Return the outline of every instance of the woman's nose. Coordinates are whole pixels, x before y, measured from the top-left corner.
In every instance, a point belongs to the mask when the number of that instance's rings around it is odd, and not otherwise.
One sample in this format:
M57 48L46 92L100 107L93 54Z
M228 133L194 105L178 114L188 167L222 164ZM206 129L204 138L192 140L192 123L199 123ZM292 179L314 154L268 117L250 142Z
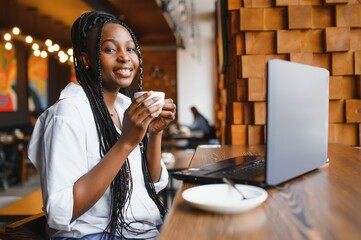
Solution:
M130 57L129 57L127 52L125 51L119 51L117 58L117 61L123 62L127 62L130 61Z

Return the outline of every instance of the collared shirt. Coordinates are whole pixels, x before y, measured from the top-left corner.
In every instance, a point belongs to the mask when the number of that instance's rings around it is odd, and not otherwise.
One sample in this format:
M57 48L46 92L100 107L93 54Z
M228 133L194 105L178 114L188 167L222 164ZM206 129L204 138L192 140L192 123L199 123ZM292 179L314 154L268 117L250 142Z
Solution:
M95 205L71 223L73 208L73 185L82 176L91 170L101 159L99 151L99 141L95 123L89 102L82 87L71 82L61 93L59 100L39 117L33 132L29 146L28 155L30 159L40 172L41 185L43 197L43 209L46 214L49 227L58 231L52 236L58 236L78 238L90 234L102 232L109 223L111 196L109 187L103 196L99 199ZM130 205L126 213L127 221L140 220L148 221L156 226L162 223L158 209L147 193L142 172L140 149L138 145L128 156L133 183L133 191L131 196ZM124 113L131 103L131 99L119 93L116 100L115 107L120 119L123 119ZM145 224L136 223L131 226L142 230L154 229L141 236L137 236L127 233L126 237L155 238L159 233L157 229ZM162 161L162 173L159 182L155 183L156 193L165 188L168 183L168 173Z

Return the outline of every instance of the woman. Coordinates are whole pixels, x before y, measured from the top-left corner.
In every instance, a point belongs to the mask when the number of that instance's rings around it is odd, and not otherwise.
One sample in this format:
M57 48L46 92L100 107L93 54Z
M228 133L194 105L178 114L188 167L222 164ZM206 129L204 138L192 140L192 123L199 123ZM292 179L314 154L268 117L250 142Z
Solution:
M130 86L134 78L139 77L139 85L141 89L143 67L140 49L136 39L129 27L112 15L102 12L94 11L82 15L74 22L71 32L74 54L74 64L78 85L71 83L63 90L58 101L39 117L29 147L29 157L40 171L43 202L51 237L55 239L154 239L159 235L158 230L166 213L165 208L156 194L168 184L168 174L164 164L160 161L161 155L161 139L163 130L174 120L176 107L170 98L163 103L150 106L160 99L156 97L143 101L151 95L151 91L131 101Z

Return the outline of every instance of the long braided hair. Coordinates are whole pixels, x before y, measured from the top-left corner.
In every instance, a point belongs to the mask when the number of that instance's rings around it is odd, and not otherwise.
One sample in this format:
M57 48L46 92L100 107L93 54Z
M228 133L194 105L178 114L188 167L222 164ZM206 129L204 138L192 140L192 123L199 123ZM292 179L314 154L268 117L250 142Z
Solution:
M71 30L71 34L74 56L74 64L77 81L83 88L89 100L95 121L100 144L98 149L102 158L116 142L120 135L117 132L105 103L102 91L102 81L100 56L102 33L103 28L106 24L111 23L119 24L128 30L136 46L136 49L139 60L139 77L138 82L139 86L138 90L140 91L142 87L143 70L142 57L139 45L133 32L126 24L110 14L100 11L86 12L78 18L74 23ZM113 236L118 235L123 236L124 230L137 234L144 233L144 230L134 229L129 222L125 221L125 215L126 209L130 206L126 206L126 202L129 202L133 189L133 185L128 158L111 183L111 212L109 224L104 231L109 231ZM148 168L145 151L142 150L147 147L147 136L141 141L142 168L145 184L148 194L157 206L163 219L167 210L157 194ZM87 68L81 54L87 52L90 34L97 33L96 50L96 68L94 71ZM121 88L119 92L129 97L133 97L131 91L129 87ZM138 222L153 225L148 222L135 220Z

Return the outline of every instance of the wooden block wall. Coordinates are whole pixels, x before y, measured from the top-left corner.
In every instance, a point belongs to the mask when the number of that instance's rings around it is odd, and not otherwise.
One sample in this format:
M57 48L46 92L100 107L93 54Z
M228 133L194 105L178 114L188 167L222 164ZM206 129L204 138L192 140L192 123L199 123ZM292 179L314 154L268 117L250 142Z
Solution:
M329 102L329 142L336 142L360 146L361 136L361 83L361 1L351 0L228 0L227 35L227 50L228 62L224 72L218 74L224 78L224 83L219 91L226 91L227 95L225 111L222 115L224 124L223 143L230 144L265 144L266 114L266 87L267 75L266 68L268 60L278 58L325 68L330 71Z

